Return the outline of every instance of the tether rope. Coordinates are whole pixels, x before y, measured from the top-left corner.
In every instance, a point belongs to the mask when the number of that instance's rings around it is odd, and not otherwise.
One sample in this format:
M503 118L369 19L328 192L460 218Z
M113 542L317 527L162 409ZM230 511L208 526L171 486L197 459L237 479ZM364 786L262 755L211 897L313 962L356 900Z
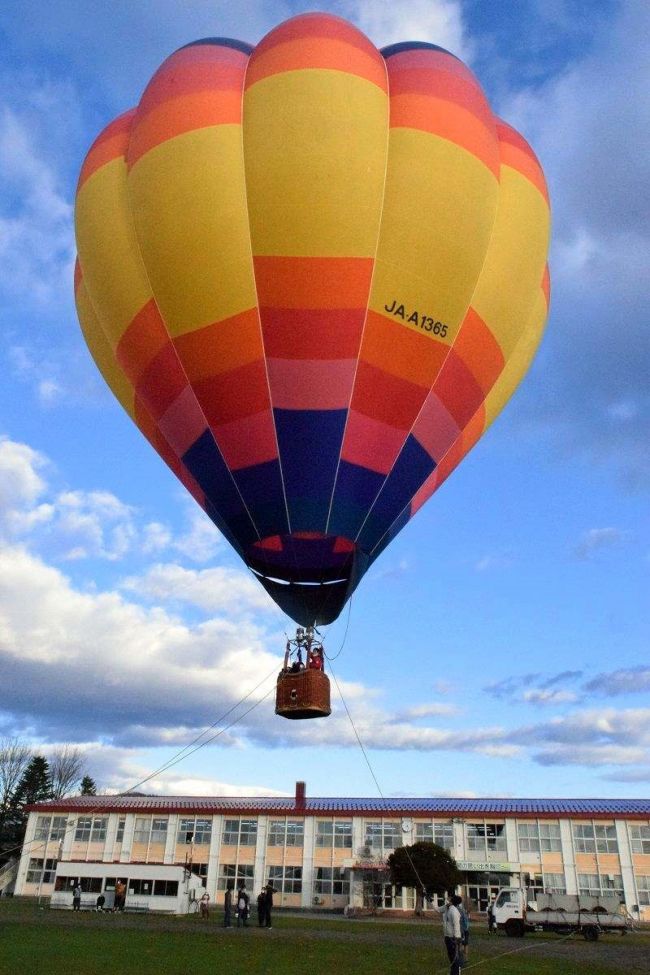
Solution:
M178 751L168 760L159 767L118 795L124 795L137 789L158 775L172 767L213 741L229 730L261 704L274 691L274 685L256 702L209 738L199 741L209 732L224 720L272 676L276 673L277 667L274 667L261 681L210 725L205 728L193 741ZM42 850L46 850L49 840L34 839L4 851L6 856L18 851L33 853ZM64 835L74 828L80 819L100 813L104 810L103 806L87 807L75 817L67 820Z

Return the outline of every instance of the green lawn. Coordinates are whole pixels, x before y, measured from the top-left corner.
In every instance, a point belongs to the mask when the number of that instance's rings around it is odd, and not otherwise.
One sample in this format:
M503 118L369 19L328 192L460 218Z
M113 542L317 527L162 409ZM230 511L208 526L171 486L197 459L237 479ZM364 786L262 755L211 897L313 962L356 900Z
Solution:
M439 926L425 921L414 922L283 916L275 914L273 930L222 928L218 913L205 922L198 917L172 918L138 915L103 915L57 911L18 899L0 899L0 975L105 975L117 971L142 975L217 975L223 971L247 975L336 975L349 972L353 975L444 975L448 970ZM626 937L608 936L595 943L536 934L521 940L487 936L477 922L472 933L471 957L465 971L489 975L646 975L650 970L650 933L638 931Z

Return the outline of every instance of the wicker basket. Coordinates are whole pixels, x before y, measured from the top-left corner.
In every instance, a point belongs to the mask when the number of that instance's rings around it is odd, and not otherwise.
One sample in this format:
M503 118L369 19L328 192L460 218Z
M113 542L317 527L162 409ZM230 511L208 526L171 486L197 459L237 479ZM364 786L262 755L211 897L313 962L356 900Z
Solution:
M277 681L276 696L276 714L289 719L304 719L326 717L331 713L330 700L330 682L324 671L313 669L307 669L296 673L290 672L284 672L280 674Z

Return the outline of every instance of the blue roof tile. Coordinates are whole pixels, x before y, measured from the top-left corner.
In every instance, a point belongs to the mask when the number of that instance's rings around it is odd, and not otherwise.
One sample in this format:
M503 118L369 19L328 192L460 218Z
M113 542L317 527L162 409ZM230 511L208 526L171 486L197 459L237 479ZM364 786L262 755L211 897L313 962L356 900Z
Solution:
M80 796L36 804L27 808L41 811L122 811L191 812L207 814L230 813L264 814L273 812L300 815L334 814L390 816L408 815L433 816L570 816L611 818L618 817L650 818L650 799L542 798L369 798L321 797L307 798L302 805L293 797L195 797L127 795Z

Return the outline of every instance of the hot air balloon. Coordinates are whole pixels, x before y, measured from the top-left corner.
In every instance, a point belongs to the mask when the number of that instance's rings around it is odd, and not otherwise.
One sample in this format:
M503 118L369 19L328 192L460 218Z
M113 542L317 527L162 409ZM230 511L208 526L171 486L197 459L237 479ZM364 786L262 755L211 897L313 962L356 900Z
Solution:
M368 568L481 437L524 377L542 334L548 306L549 200L542 170L530 146L512 127L495 117L475 76L457 57L433 44L409 41L378 50L357 28L336 16L314 13L294 17L275 28L255 47L220 36L196 41L171 54L150 80L137 106L108 125L93 144L82 166L76 200L76 301L83 334L97 365L120 403L280 607L300 626L283 673L319 644L313 627L335 620ZM324 678L306 706L294 673L294 698L278 711L302 717L329 713L329 686L322 668L308 675Z

